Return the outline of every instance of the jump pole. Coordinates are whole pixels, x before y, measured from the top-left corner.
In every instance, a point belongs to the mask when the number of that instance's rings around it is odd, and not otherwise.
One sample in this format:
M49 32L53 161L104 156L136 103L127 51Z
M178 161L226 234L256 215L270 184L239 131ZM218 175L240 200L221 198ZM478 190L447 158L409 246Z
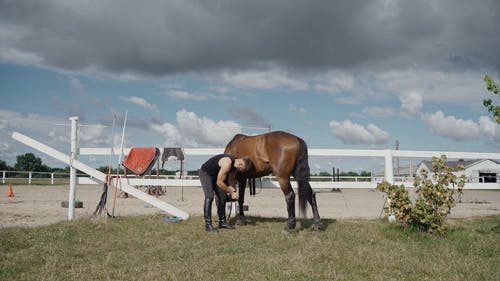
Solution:
M53 148L17 132L13 132L12 138L24 144L50 156L92 177L102 183L106 183L106 174L103 173L75 159L71 162L71 157ZM143 192L129 185L126 180L120 179L121 184L120 189L139 199L148 203L172 215L180 218L186 221L189 217L188 213Z

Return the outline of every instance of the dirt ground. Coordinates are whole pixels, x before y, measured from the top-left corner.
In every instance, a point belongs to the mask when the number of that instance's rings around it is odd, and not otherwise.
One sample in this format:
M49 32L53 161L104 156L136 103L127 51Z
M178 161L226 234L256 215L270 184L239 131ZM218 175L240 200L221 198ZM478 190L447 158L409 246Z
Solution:
M61 207L61 202L68 200L69 186L13 185L13 191L16 197L12 198L7 197L8 185L0 185L0 227L29 226L44 225L67 220L68 216L68 209ZM374 219L379 218L386 199L383 193L369 189L344 189L340 192L321 191L317 193L317 198L319 213L322 218L341 219L359 218L364 219ZM462 203L457 204L450 216L454 218L471 217L490 215L500 215L500 191L472 190L465 190L462 199ZM287 217L284 196L278 188L257 190L257 196L249 196L247 191L244 204L249 206L249 210L245 215L271 217ZM158 198L188 212L191 216L202 216L203 193L200 187L167 187L165 195ZM92 185L78 185L75 198L84 203L82 208L75 209L75 219L90 217L94 211L102 193L102 186ZM135 198L117 198L114 214L118 216L127 216L157 214L167 214L161 210ZM112 208L113 197L114 193L110 190L108 209ZM308 215L310 218L311 212L309 207ZM213 215L216 214L214 205Z

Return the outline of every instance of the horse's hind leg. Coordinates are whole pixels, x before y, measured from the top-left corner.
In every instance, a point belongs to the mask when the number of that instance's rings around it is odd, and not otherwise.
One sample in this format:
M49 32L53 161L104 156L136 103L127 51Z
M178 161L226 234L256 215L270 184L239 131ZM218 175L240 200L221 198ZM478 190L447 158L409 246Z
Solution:
M320 218L317 206L316 196L317 195L313 192L311 197L308 201L312 207L314 224L314 231L321 231L322 229L322 225L320 221Z
M288 220L286 225L284 229L283 230L284 233L288 233L289 231L294 230L296 226L295 209L295 194L291 186L289 179L282 178L278 178L279 183L282 190L284 194L286 203L287 204Z
M313 214L314 231L318 231L322 230L322 227L318 210L315 192L312 189L308 180L306 179L297 179L300 200L299 205L304 216L305 215L306 201L307 200L311 206Z

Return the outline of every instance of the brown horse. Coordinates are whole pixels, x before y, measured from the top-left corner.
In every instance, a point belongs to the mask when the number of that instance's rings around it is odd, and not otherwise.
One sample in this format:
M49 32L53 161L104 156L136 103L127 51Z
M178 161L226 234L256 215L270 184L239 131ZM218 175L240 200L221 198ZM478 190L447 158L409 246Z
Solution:
M246 183L246 179L260 177L274 173L284 194L288 213L288 221L284 229L284 233L294 229L296 225L295 210L295 194L290 183L290 177L292 174L298 184L299 206L301 214L305 216L306 202L310 203L313 212L314 226L315 231L321 230L321 225L315 195L309 183L310 171L308 160L308 152L306 143L300 138L287 132L277 131L264 134L252 136L248 136L241 134L237 134L228 144L225 149L225 153L236 155L238 157L248 156L251 160L253 165L247 172L242 173L238 173L229 178L230 184L234 186L236 180L238 181L239 191L239 216L238 223L244 223L245 219L243 210L244 196Z

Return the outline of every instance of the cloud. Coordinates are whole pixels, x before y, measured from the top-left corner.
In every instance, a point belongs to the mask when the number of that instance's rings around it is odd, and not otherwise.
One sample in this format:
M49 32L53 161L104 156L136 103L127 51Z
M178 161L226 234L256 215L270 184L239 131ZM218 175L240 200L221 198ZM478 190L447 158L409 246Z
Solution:
M477 122L461 119L454 116L445 116L443 112L439 110L434 113L426 114L423 117L428 126L430 132L436 135L452 139L456 141L466 141L477 140L485 136L494 139L500 139L498 131L500 126L496 124L487 116L481 116Z
M189 100L202 101L207 99L207 97L202 95L198 95L192 94L186 91L178 90L170 90L172 91L167 91L165 94L170 97L177 99L185 99Z
M355 75L348 71L342 70L336 70L334 71L330 71L323 75L318 75L313 78L314 83L313 87L316 91L331 94L334 98L336 102L344 104L360 104L367 98L367 92L365 88L363 88L361 81L356 79Z
M150 110L157 110L157 106L148 102L143 98L132 96L130 97L120 97L122 100L132 104L134 104L143 108Z
M455 72L444 69L432 69L418 68L396 69L390 68L374 72L372 68L366 71L346 70L340 70L330 71L323 75L317 75L310 77L304 77L314 90L320 93L326 93L331 95L335 102L345 104L360 104L377 102L379 104L391 104L395 99L400 101L401 112L408 116L420 113L424 107L424 103L429 104L464 104L482 107L482 100L489 97L483 79L485 70L471 70Z
M241 128L239 124L232 121L225 121L223 120L217 121L204 117L198 117L195 112L191 112L184 110L176 112L176 124L173 124L166 122L162 124L151 125L151 129L163 136L165 146L199 147L224 147L231 138L236 134L241 132Z
M319 82L315 84L314 88L319 91L333 94L337 94L348 91L352 91L356 85L356 81L355 77L351 74L344 71L337 70L335 71L331 71L324 75L322 75L316 78Z
M38 114L27 112L20 112L2 109L0 109L0 124L2 124L1 129L4 130L33 131L38 133L47 132L57 124L70 123L65 119L46 117Z
M255 109L243 106L239 106L238 105L229 107L228 108L229 113L236 119L238 120L242 120L245 125L256 126L269 126L270 124L263 115L255 110Z
M15 162L15 158L24 147L23 145L15 146L19 144L11 138L12 133L16 131L29 136L55 148L64 147L69 149L70 139L69 140L70 133L69 120L66 118L59 118L27 112L19 112L8 110L0 109L0 159L10 162ZM86 126L84 127L79 127L79 145L82 147L97 147L110 144L108 137L104 132L104 127L100 126L91 127ZM56 166L61 164L40 152L40 155L45 162L50 161L55 163Z
M6 63L10 63L22 65L37 65L35 66L42 65L42 63L43 59L35 53L31 52L24 52L20 50L9 48L5 50L3 50L0 54L0 61L2 61Z
M70 77L70 84L72 92L73 92L77 94L82 95L85 93L85 88L79 79L78 79L74 77Z
M281 69L273 67L262 70L252 70L236 72L224 72L222 75L222 81L237 88L262 89L271 89L286 88L292 90L304 90L308 88L308 84L305 82L291 77Z
M479 122L478 122L482 132L483 132L487 135L493 137L498 133L500 136L500 131L498 131L499 127L499 125L492 121L489 117L485 116L481 116L479 119Z
M132 73L149 76L216 70L259 68L264 63L297 70L354 69L378 66L379 69L404 67L413 64L451 65L457 69L473 68L483 64L495 67L499 64L498 56L489 50L499 49L500 41L497 34L499 4L496 0L470 1L456 5L452 0L434 1L302 1L298 0L254 1L150 1L140 4L132 0L120 1L120 6L112 2L72 1L26 1L4 1L0 2L0 59L16 63L41 64L60 69L80 71L90 69L121 75ZM234 77L243 85L252 86L245 81L254 80L261 87L273 87L258 76L250 74ZM294 88L301 85L282 80L281 84Z
M389 140L390 134L373 124L368 124L366 128L361 125L354 123L349 120L347 120L340 122L333 120L329 124L329 126L336 138L337 138L346 144L364 144L381 145L386 143Z
M362 109L363 116L364 115L365 115L369 117L380 118L389 118L393 116L394 115L394 111L392 108L386 107L380 107L374 106L372 107L367 107Z
M406 116L410 116L419 113L423 105L423 99L421 95L417 92L410 92L400 97L402 114Z
M164 144L166 147L179 146L183 143L182 137L179 132L179 131L174 125L167 122L166 123L160 124L154 124L149 127L155 132L159 133L164 139Z
M289 104L289 111L292 112L296 112L300 114L306 114L307 112L307 110L303 107L298 106L294 104Z
M466 103L475 102L481 105L481 99L487 96L487 92L483 80L484 71L468 71L452 72L445 70L411 69L404 70L389 70L378 73L373 77L379 92L386 92L400 97L402 109L414 111L420 110L424 100L427 102L444 103Z

